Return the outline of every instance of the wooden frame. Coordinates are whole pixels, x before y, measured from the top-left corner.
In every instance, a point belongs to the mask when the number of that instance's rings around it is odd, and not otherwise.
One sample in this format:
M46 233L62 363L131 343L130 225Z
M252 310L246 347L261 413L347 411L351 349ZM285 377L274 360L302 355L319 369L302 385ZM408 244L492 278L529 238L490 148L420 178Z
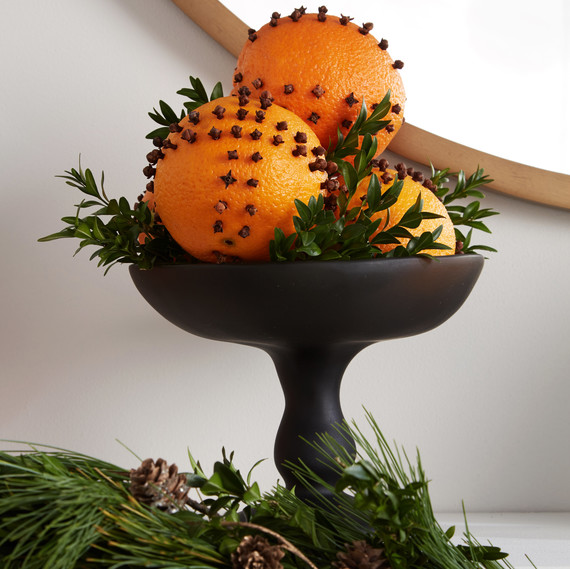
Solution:
M421 129L409 123L405 123L390 145L390 150L403 157L424 165L432 164L437 168L449 168L453 171L463 170L470 173L480 165L493 180L487 187L501 193L538 203L570 210L570 175L544 170L501 158L454 142ZM218 0L172 0L178 7L214 39L237 58L247 37L248 26Z

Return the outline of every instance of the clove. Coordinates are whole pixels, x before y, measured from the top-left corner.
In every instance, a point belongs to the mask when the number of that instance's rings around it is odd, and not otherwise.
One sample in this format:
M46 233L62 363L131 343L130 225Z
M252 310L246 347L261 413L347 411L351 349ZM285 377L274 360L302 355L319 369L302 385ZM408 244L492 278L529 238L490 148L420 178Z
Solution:
M323 88L319 85L316 85L312 92L315 96L315 97L320 98L325 92Z
M197 133L189 129L186 129L182 132L181 137L184 141L185 140L191 144L195 142L197 138Z
M359 102L359 100L355 97L353 92L351 92L349 96L345 98L345 100L349 106L350 107Z
M217 129L214 127L212 127L208 133L209 136L214 140L219 140L222 132L221 130Z
M220 214L222 214L227 208L228 210L228 206L227 202L220 200L219 200L217 204L214 207L215 210Z
M217 105L213 111L212 112L218 119L222 119L226 109L220 105Z
M302 144L307 143L307 134L303 132L300 132L298 131L295 136L294 138L295 142Z
M362 27L359 28L359 32L363 35L367 35L373 28L373 23L369 22L365 23L363 23Z
M293 156L307 156L307 146L305 145L296 145L296 147L292 152Z
M225 188L227 189L229 185L233 184L237 181L232 175L231 168L228 173L224 176L220 176L220 178L225 184Z

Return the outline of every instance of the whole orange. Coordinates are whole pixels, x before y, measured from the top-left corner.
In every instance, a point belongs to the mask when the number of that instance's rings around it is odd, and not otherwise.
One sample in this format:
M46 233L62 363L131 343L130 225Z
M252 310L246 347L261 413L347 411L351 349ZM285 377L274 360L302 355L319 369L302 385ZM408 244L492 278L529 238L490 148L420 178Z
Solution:
M455 248L456 242L454 226L444 205L433 192L401 170L398 171L399 179L403 179L403 186L397 202L388 209L388 216L386 211L378 212L372 216L373 221L379 218L388 219L387 223L383 221L380 225L379 231L389 229L398 223L409 208L415 204L420 193L423 204L422 211L434 213L442 217L431 219L424 219L417 228L408 228L411 234L416 237L427 231L431 232L443 225L442 231L436 242L446 245L451 249L429 249L421 252L435 256L445 256L455 254ZM366 177L359 185L349 204L348 209L362 203L362 198L366 196L370 177ZM384 193L392 184L397 174L395 170L387 169L379 179L381 186L381 192ZM395 248L397 244L381 244L377 246L385 253ZM402 238L399 243L405 246L409 240Z
M264 261L269 259L269 242L274 238L274 228L280 228L287 234L294 231L293 217L296 213L295 197L305 202L312 196L318 196L327 177L318 138L298 116L268 100L249 99L246 95L225 97L206 103L181 120L166 140L161 150L162 156L156 164L154 187L156 210L167 229L180 246L197 259L208 262L247 261Z
M386 40L378 41L370 32L372 24L367 23L360 27L351 22L349 18L326 15L322 7L319 14L305 14L303 10L296 10L290 17L279 17L274 13L270 22L256 31L252 30L239 56L234 75L234 93L244 86L252 90L255 96L265 90L270 92L276 103L296 113L311 126L325 147L337 142L337 127L345 135L357 117L364 99L369 112L390 91L391 110L386 117L392 124L377 133L379 153L384 150L402 125L406 97L399 70L404 63L392 59L388 53Z

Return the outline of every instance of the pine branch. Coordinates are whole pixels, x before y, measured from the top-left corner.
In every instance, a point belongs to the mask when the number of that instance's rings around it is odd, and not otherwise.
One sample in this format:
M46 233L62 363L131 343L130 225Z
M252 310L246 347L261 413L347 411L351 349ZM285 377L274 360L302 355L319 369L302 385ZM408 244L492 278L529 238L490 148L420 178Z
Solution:
M346 544L362 541L384 551L392 569L512 569L499 547L479 544L466 528L466 545L452 545L453 527L444 532L434 517L428 491L428 484L419 455L413 464L405 452L389 445L372 416L367 412L368 425L372 430L372 436L366 436L356 424L338 426L339 436L356 440L358 452L354 457L330 435L321 435L311 446L339 480L334 487L302 463L288 464L301 484L310 489L323 484L335 498L316 493L311 503L301 501L294 492L277 485L271 493L262 495L257 484L243 478L235 464L233 454L222 453L222 460L215 463L209 476L191 456L192 472L186 475L187 484L207 497L202 502L208 509L188 507L172 513L137 501L127 473L118 467L90 457L58 449L36 450L17 456L0 451L0 552L4 569L93 569L97 567L221 568L229 566L241 539L252 534L264 535L274 540L287 553L282 565L287 569L307 565L312 568L329 567Z

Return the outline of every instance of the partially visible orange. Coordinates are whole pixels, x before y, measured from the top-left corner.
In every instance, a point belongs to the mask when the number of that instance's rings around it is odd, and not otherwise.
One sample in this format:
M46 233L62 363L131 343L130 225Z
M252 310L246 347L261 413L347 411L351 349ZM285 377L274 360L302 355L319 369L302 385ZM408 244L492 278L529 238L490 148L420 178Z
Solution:
M423 186L420 181L415 181L412 176L408 175L403 176L404 172L400 168L398 177L403 180L403 187L396 203L388 209L389 217L385 211L379 212L371 217L374 221L381 217L384 221L380 225L379 231L389 229L398 223L409 208L415 204L420 193L423 201L422 210L440 215L441 217L433 219L424 219L417 228L412 229L408 228L411 234L416 237L427 231L431 232L443 225L442 231L436 242L446 245L451 249L429 249L421 252L435 256L445 256L455 254L455 248L456 242L454 226L444 205L431 190ZM349 204L349 208L362 204L362 199L367 193L370 177L366 177L359 185L355 194ZM395 170L387 169L379 178L381 185L381 192L384 193L392 184L397 172ZM395 248L397 244L381 244L377 246L385 253ZM401 239L400 243L405 246L410 239Z
M402 125L406 96L399 71L403 63L392 59L387 50L387 40L377 40L370 32L372 25L367 23L360 27L349 21L349 18L332 16L323 11L318 14L305 14L303 10L297 10L290 16L277 18L275 13L271 21L255 32L251 31L238 59L234 75L234 94L241 87L248 87L256 97L264 90L270 91L276 103L296 113L312 127L324 147L328 147L330 141L336 143L338 126L345 135L358 115L364 99L369 111L391 90L391 110L385 118L392 123L377 134L379 153L384 150Z
M327 178L323 153L317 136L298 116L266 99L261 101L242 95L224 97L205 104L183 119L169 136L161 150L163 156L157 161L154 184L156 210L167 229L180 246L197 259L208 262L242 261L264 261L269 259L269 243L274 237L274 228L280 228L287 234L294 232L293 217L296 213L295 198L305 202L322 192L321 185Z

